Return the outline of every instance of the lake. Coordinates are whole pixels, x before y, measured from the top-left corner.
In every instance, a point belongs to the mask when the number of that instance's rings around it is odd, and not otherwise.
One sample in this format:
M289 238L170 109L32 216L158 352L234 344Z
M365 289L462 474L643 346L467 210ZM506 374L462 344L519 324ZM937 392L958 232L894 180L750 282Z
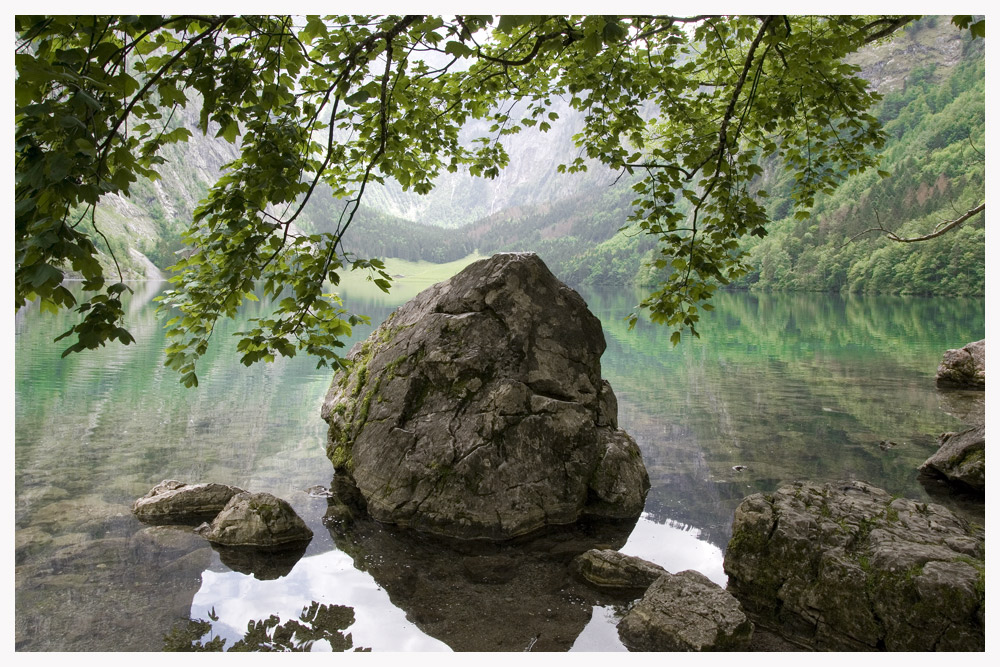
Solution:
M330 488L333 472L324 454L326 430L319 408L333 374L305 357L245 368L229 339L267 304L249 303L238 322L221 322L199 367L200 387L186 390L163 364L164 333L152 300L165 284L138 282L127 306L127 325L137 342L60 358L64 344L51 341L71 325L71 317L26 308L15 318L15 649L22 651L157 651L185 639L190 618L211 621L192 636L237 642L251 621L296 619L313 601L341 611L340 621L311 647L316 650L362 647L378 651L517 650L623 651L614 626L628 601L599 599L568 581L553 554L570 554L581 535L567 531L485 553L464 547L443 549L431 541L362 521L347 531L323 520L328 501L312 487ZM670 345L670 332L641 319L631 332L623 320L643 293L630 287L579 289L603 324L608 345L601 365L618 398L620 425L638 441L653 485L639 522L604 535L602 527L584 528L585 538L655 562L673 572L692 568L725 586L722 562L734 510L745 495L774 489L784 481L862 479L904 497L941 502L981 524L984 509L924 487L915 470L937 448L937 435L983 418L983 392L938 392L933 375L944 351L985 337L984 299L720 293L699 327L701 336ZM163 479L221 482L285 498L315 532L302 558L253 575L221 556L188 528L144 526L131 515L130 504ZM421 286L418 282L389 297L350 283L342 290L346 303L378 323ZM362 327L353 336L362 340L372 327Z

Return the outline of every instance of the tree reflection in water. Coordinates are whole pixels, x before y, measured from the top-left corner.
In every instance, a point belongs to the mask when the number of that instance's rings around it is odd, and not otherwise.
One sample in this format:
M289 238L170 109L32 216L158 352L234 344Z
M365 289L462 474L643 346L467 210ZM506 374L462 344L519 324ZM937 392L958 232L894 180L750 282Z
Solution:
M249 621L245 636L229 648L225 649L226 639L213 633L211 623L203 619L193 619L177 625L164 638L164 651L186 651L207 652L211 651L248 652L310 652L318 642L325 642L327 650L342 652L353 648L352 635L343 632L354 623L355 617L353 608L341 605L328 605L313 601L310 606L304 608L298 619L290 619L282 623L280 618L274 614L263 620ZM213 610L208 614L212 621L220 620Z

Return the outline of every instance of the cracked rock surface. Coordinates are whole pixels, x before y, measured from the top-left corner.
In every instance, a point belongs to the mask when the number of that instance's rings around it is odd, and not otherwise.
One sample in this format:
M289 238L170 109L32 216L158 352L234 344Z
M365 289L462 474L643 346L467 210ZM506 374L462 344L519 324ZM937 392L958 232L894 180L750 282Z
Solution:
M164 480L143 497L136 500L132 509L136 517L148 523L189 523L196 524L215 517L236 494L244 492L240 488L218 483L189 484L173 480Z
M960 432L949 432L941 435L939 441L939 450L924 462L919 469L922 475L942 477L951 484L962 490L969 490L980 495L985 494L985 425L980 425Z
M756 624L770 628L806 647L823 650L956 651L984 651L985 575L985 545L982 527L973 526L941 506L894 497L861 481L826 483L795 482L769 494L755 494L745 499L735 512L733 535L726 552L724 567L729 577L728 591L736 597Z
M960 349L950 349L945 352L936 374L936 386L945 388L985 389L985 339L978 341L972 342Z
M600 377L600 358L606 346L601 325L577 293L559 281L534 253L504 253L476 262L449 280L434 285L394 312L367 340L350 350L351 370L336 373L321 412L329 426L327 454L338 473L352 477L375 519L453 537L504 539L526 534L548 525L570 524L585 515L619 518L638 517L650 482L636 442L617 426L617 402L609 384Z
M664 573L650 585L642 599L628 611L618 626L619 636L630 651L747 651L753 634L753 625L743 612L738 601L726 591L697 571L688 570L675 574Z

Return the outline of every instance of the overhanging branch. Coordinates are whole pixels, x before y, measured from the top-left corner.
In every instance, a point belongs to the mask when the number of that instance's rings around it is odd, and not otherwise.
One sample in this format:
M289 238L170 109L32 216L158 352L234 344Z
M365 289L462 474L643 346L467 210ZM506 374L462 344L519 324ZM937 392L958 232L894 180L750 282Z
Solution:
M848 243L852 242L863 235L874 232L878 232L883 234L892 241L902 243L911 243L928 241L941 236L946 233L959 226L971 218L985 210L985 201L977 206L969 209L968 211L957 218L944 221L937 226L933 232L917 237L901 237L894 233L884 228L881 224L877 227L868 229L859 233L849 239Z

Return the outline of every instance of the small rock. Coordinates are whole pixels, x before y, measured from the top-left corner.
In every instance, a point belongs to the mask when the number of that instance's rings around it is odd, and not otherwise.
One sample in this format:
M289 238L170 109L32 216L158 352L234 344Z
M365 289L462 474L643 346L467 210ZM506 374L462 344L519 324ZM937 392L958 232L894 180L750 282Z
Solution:
M215 483L188 484L174 480L164 480L145 495L134 502L132 510L136 517L147 523L170 524L196 524L216 516L236 494L244 492L241 488Z
M940 476L961 490L970 490L980 494L985 493L985 427L981 425L956 433L952 432L941 434L938 451L925 461L919 468L921 474L928 476Z
M268 493L243 493L236 494L210 524L203 524L196 531L214 544L229 546L278 547L312 540L313 533L287 502Z
M642 599L627 613L618 626L619 637L631 651L745 651L749 646L753 633L753 626L734 597L699 572L688 570L674 575L665 573L651 585Z
M572 567L579 576L591 584L603 588L634 589L646 589L661 576L668 572L660 566L640 558L623 554L618 551L610 549L592 549L574 558Z
M985 339L970 343L960 349L950 349L945 352L936 374L936 383L938 387L951 388L985 389Z

